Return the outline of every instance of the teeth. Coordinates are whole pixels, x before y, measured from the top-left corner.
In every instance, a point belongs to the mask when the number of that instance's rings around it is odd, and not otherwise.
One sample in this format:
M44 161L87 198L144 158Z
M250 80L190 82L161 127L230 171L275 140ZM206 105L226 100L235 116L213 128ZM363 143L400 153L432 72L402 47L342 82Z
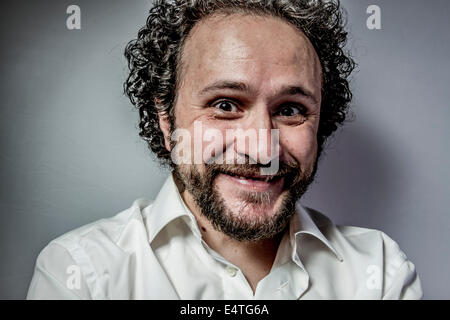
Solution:
M240 176L236 176L240 179L251 180L257 180L261 181L268 182L272 181L274 178L275 177L267 177L263 178L257 177L250 177Z
M273 181L275 178L275 176L259 177L251 177L241 176L239 175L229 174L239 179L244 180L256 180L266 182L266 183L269 182Z

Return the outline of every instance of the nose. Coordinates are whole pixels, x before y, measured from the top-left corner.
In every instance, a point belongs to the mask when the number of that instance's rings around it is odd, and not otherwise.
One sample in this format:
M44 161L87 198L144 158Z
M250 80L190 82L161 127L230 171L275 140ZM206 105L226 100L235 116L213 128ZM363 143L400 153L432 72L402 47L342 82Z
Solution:
M250 163L267 165L280 157L279 130L273 126L272 117L269 110L265 105L259 108L254 108L254 111L250 113L248 117L244 122L244 126L237 132L234 145L235 151L240 158L246 155L249 159Z

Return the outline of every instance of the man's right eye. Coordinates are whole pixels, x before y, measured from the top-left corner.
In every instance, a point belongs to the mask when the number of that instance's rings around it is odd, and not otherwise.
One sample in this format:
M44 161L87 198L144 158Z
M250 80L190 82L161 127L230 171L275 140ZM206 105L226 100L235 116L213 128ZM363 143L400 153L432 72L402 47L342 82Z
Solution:
M235 103L231 101L227 100L222 100L212 104L213 107L218 109L223 112L238 112L239 110L239 109Z

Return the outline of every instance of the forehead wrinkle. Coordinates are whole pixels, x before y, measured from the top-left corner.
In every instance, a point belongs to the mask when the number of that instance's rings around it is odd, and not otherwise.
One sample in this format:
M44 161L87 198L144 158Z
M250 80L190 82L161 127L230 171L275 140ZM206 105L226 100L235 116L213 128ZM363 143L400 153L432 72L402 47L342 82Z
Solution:
M195 25L186 39L184 51L188 52L195 50L198 52L204 52L203 43L209 43L223 50L215 57L219 56L223 59L244 60L252 59L254 54L251 43L258 42L257 44L262 52L270 51L273 47L282 48L284 44L289 43L286 39L276 44L274 42L276 38L271 41L267 41L267 35L261 31L253 30L252 37L243 38L242 30L237 30L245 24L250 25L255 23L255 19L260 19L264 22L274 23L274 21L281 23L289 28L302 38L303 41L310 42L301 30L280 18L268 15L251 14L239 12L237 13L216 13L201 20ZM304 46L299 46L297 42L293 50L294 54L290 58L289 64L297 60L307 56L306 52L310 50ZM199 36L205 38L206 41L191 41ZM238 25L231 20L236 20L237 15L240 19ZM270 63L281 64L279 60ZM216 21L220 26L212 26ZM226 28L223 28L223 24L227 24ZM251 20L246 19L251 17ZM285 36L289 34L284 33ZM298 54L301 52L305 54Z
M270 17L278 20L289 26L300 37L291 49L285 51L290 53L284 57L287 59L279 59L280 55L271 56L270 52L274 52L274 43L270 42L260 50L254 49L260 47L258 42L251 37L246 39L241 37L233 31L231 34L226 34L229 30L224 29L219 31L219 37L214 31L223 27L214 28L212 23L216 21L218 16L210 16L198 22L194 27L186 41L183 57L194 56L194 59L185 59L185 75L188 69L206 69L205 72L215 72L214 67L220 66L220 61L236 61L238 64L234 66L232 65L228 68L224 67L226 71L234 70L245 73L244 69L249 68L253 70L251 60L253 60L259 71L265 74L266 68L260 69L260 67L271 65L289 66L294 65L302 69L299 73L307 72L314 80L318 76L322 82L320 62L314 49L308 39L301 30L281 19L276 17ZM212 50L205 50L204 44L212 43ZM200 72L195 72L192 80L196 81ZM222 45L223 41L230 41L231 45ZM240 61L244 63L250 60L250 64L239 65ZM231 26L239 31L239 24ZM270 53L260 55L261 51ZM193 41L199 36L200 41ZM218 37L222 41L217 43ZM219 24L225 23L222 19ZM305 65L305 60L310 62ZM206 26L206 30L201 29ZM271 84L273 79L269 79ZM255 36L257 39L262 37ZM269 44L271 45L265 50ZM278 44L278 52L280 47Z

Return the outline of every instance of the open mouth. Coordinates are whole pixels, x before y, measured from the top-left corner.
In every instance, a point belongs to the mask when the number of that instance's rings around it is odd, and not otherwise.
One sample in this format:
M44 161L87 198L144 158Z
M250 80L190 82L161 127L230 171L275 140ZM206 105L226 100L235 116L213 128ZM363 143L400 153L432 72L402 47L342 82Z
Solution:
M220 172L223 174L242 180L251 180L269 183L278 180L282 178L282 176L272 175L244 175L227 172Z
M219 180L222 180L222 176L225 180L223 181L228 181L230 190L243 189L248 191L257 192L269 192L279 193L283 189L284 183L284 176L280 175L269 175L249 174L241 173L223 172L219 172Z

